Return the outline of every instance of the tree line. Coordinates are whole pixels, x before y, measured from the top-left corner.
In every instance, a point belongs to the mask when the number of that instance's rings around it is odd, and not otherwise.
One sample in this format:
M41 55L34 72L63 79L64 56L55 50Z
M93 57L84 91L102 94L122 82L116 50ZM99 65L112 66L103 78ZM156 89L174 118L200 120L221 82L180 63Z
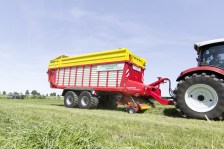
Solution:
M54 92L53 92L49 94L44 95L40 93L36 90L32 90L31 93L28 89L27 91L26 89L25 94L16 92L9 92L8 94L10 94L19 95L17 94L23 95L28 98L28 97L35 98L35 97L38 98L45 98L49 96L54 97L60 97L59 93L58 95ZM5 90L4 92L3 90L2 95L7 95L7 92ZM1 91L0 93L1 95Z

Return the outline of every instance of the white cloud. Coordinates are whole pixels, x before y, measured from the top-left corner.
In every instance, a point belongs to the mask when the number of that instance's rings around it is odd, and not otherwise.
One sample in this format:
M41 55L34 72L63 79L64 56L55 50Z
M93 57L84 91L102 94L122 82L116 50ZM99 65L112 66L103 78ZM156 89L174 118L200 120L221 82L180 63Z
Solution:
M6 59L9 59L13 57L13 53L11 48L5 45L0 45L0 58L2 61Z
M86 11L86 10L75 7L76 8L72 8L70 11L73 18L74 17L76 19L82 19L82 17L91 17L92 15L90 11Z

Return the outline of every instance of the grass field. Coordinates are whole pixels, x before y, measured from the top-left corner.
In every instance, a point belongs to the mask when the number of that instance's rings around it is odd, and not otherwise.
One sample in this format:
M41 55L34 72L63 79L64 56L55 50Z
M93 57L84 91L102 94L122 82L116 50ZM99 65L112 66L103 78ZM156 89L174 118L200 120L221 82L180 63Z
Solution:
M173 106L164 106L158 105L157 108L151 109L142 114L135 114L131 115L124 111L125 107L119 107L115 110L91 110L71 109L63 107L63 100L57 99L36 99L14 100L4 99L0 98L0 148L73 148L187 148L224 148L224 121L209 121L180 118L178 114Z

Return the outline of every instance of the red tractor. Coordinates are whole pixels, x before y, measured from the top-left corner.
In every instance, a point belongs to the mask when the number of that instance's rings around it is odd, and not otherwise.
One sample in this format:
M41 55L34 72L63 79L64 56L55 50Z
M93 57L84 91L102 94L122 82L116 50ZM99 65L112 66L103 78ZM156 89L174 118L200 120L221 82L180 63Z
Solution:
M218 39L197 43L193 46L197 52L198 57L197 59L198 63L198 67L191 68L183 71L177 79L178 83L176 88L174 92L174 103L176 107L184 117L189 117L201 119L209 118L210 119L223 119L224 117L224 74L224 39Z

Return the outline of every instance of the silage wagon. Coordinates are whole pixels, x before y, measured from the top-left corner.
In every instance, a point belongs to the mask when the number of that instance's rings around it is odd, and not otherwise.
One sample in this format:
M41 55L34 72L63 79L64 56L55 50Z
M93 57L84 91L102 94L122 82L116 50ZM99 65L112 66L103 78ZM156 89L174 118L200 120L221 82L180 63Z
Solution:
M167 82L170 83L169 78L158 78L158 80L148 85L144 85L144 73L146 64L146 60L135 55L126 48L118 49L95 53L76 56L67 56L63 55L51 60L48 69L48 74L50 85L53 88L63 89L64 103L65 106L70 108L77 107L85 109L102 108L106 108L111 109L116 108L118 104L125 104L129 113L143 112L153 106L151 99L157 100L160 104L173 105L172 101L161 97L160 85Z

